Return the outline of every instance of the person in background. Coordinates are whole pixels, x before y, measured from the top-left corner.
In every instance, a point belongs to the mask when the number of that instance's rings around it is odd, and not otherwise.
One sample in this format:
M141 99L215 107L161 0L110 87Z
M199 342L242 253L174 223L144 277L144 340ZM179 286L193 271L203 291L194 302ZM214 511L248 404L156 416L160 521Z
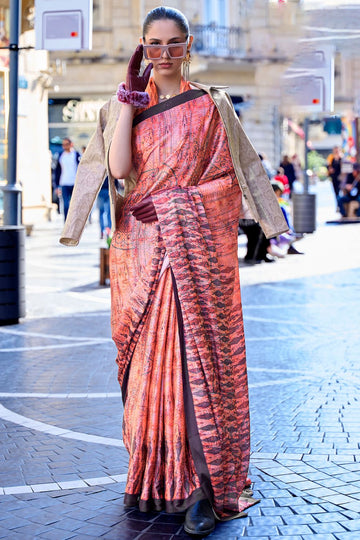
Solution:
M270 161L267 158L265 154L261 153L258 154L265 171L267 175L270 180L272 179L276 172L272 166Z
M299 239L296 234L292 226L289 210L289 204L283 197L284 192L282 183L272 181L272 186L279 203L281 210L288 225L289 229L288 231L274 238L270 239L270 247L268 251L272 256L283 257L287 254L304 254L297 250L293 245L295 241Z
M300 160L298 155L296 154L294 154L291 158L291 163L293 164L295 172L296 180L301 183L303 182L303 168Z
M57 152L52 153L50 149L51 169L51 175L52 197L52 203L56 205L57 214L61 214L61 207L59 195L59 184L58 186L59 181L57 171L59 153Z
M63 149L59 156L55 172L55 183L56 181L58 195L62 200L62 205L64 216L64 220L66 220L69 208L71 198L74 187L77 170L81 157L81 155L74 149L72 141L67 137L62 140L62 147Z
M287 178L290 189L290 195L291 197L293 183L295 182L296 178L295 168L293 164L290 160L288 156L289 155L284 155L280 164L280 167L282 167Z
M353 163L353 171L347 175L345 184L342 188L343 194L338 196L337 201L339 210L342 216L342 217L346 217L346 210L344 205L352 201L359 202L359 206L356 211L357 217L360 217L360 163Z
M246 265L252 265L259 264L263 262L270 263L277 261L270 253L270 240L266 238L259 224L253 220L245 219L239 219L239 234L244 233L247 238L247 250L243 260Z
M284 170L282 167L278 167L277 172L276 170L276 175L273 177L272 182L276 182L281 184L283 187L282 194L283 198L288 199L289 199L290 195L290 188L287 176L284 174Z
M99 212L100 237L100 239L103 239L107 229L111 229L111 220L110 203L109 190L108 177L106 177L97 198L97 205Z
M327 158L327 167L329 175L331 179L336 200L337 202L340 192L340 187L341 183L340 179L341 171L341 165L342 159L339 147L335 146L331 154Z

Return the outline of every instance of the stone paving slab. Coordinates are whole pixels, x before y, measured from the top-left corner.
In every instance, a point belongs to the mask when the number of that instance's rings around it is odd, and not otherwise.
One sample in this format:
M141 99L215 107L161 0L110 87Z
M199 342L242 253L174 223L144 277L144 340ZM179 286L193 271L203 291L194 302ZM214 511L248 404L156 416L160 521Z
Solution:
M182 527L183 516L160 513L143 514L134 509L125 509L123 503L128 457L121 439L122 401L116 378L115 349L110 337L109 288L99 286L98 249L92 226L86 229L83 242L76 250L57 245L58 224L50 224L27 239L28 315L20 325L0 328L0 538L21 538L76 539L103 538L148 540L188 538ZM241 269L243 303L247 344L252 436L251 473L255 495L261 502L249 510L246 518L219 524L209 538L232 540L243 538L284 540L351 540L360 538L360 368L358 362L358 338L360 274L359 252L346 249L346 242L340 242L340 233L321 225L316 233L302 240L305 256L285 259L273 264ZM354 246L358 240L359 225L347 225L345 241ZM239 237L239 253L244 248Z

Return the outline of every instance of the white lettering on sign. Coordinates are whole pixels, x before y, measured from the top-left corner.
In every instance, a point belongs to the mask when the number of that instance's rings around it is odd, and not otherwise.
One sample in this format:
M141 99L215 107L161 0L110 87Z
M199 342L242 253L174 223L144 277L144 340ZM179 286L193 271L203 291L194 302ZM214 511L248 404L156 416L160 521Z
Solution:
M91 101L87 101L69 100L67 104L64 107L62 116L63 122L96 122L98 117L98 113L101 107L104 105L105 101L101 100Z

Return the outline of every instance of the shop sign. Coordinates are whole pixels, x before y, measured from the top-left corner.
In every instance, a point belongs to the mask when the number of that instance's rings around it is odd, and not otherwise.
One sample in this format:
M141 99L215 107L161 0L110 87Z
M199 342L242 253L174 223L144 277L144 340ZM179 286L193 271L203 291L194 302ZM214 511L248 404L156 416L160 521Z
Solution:
M63 122L70 123L88 123L86 122L92 123L97 121L98 115L100 108L104 105L105 101L102 100L86 101L73 100L68 100L68 102L64 107L62 112L62 116Z
M18 85L19 89L28 89L28 81L25 76L20 75L18 81Z

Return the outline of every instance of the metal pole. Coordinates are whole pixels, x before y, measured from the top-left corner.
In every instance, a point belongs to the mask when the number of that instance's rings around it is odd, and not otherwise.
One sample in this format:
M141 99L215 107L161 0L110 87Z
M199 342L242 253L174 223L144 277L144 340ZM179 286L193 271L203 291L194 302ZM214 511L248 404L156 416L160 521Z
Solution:
M309 118L305 117L304 121L304 125L305 153L304 166L305 164L304 185L304 193L308 193L309 183L308 172L308 156L309 148L308 150L309 130Z
M21 223L21 187L17 182L17 127L18 105L18 63L19 41L19 27L21 8L21 0L10 0L10 43L9 47L10 51L9 90L10 99L8 125L8 149L7 172L7 185L3 187L4 197L4 225L12 225L19 226Z
M10 0L10 61L9 84L10 103L8 125L8 149L7 172L7 185L3 187L4 201L4 225L0 227L0 242L1 250L4 255L0 275L0 325L18 324L20 318L25 316L25 231L21 224L21 188L17 183L17 172L16 168L17 154L17 127L18 105L18 62L19 40L19 19L21 11L21 0Z

